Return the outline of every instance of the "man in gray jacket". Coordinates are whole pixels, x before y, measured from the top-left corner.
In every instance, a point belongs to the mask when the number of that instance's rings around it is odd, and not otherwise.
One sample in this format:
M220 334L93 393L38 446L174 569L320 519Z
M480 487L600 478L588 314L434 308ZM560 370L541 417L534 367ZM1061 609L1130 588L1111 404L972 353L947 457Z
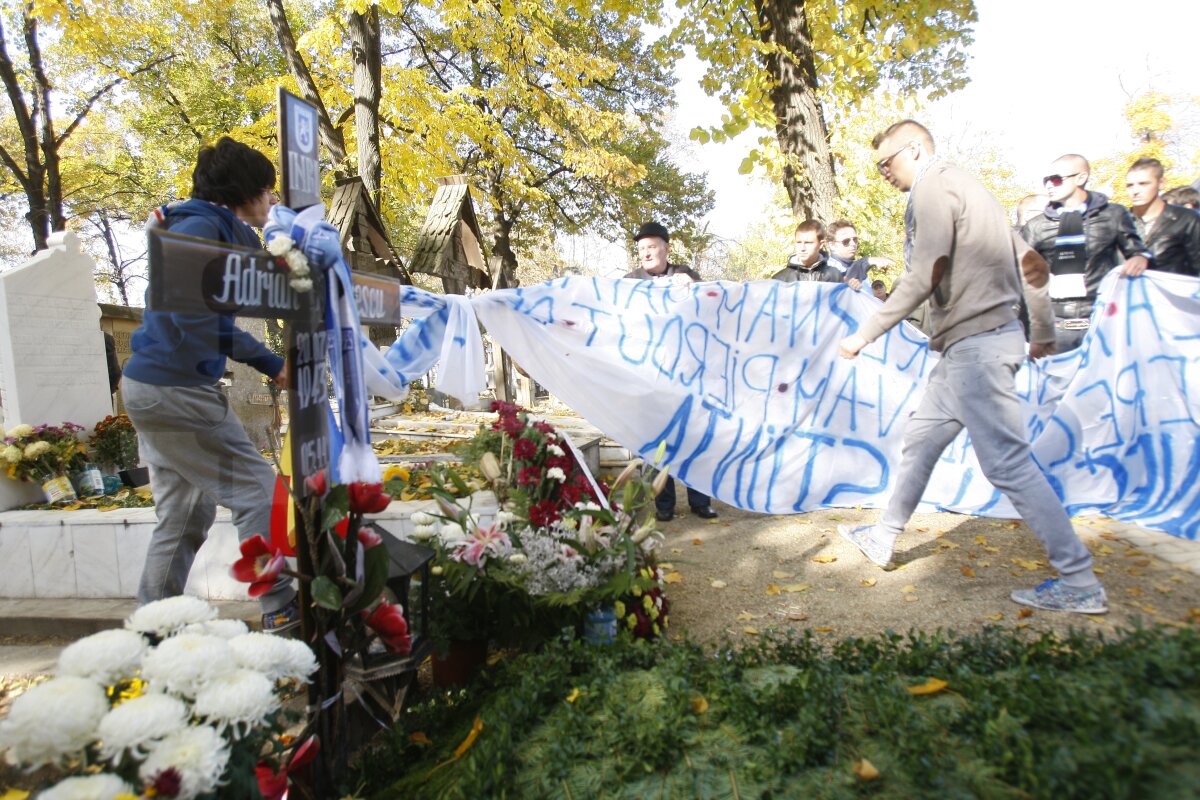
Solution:
M878 312L840 344L840 354L849 359L906 317L919 304L930 297L931 349L943 352L919 406L906 425L898 484L879 523L855 528L839 525L839 533L881 568L891 561L894 544L919 502L942 451L966 426L986 478L1007 496L1045 546L1051 564L1060 574L1034 588L1012 592L1013 601L1038 608L1095 614L1107 612L1106 595L1095 574L1090 553L1080 541L1059 498L1031 456L1013 378L1025 356L1025 340L1018 316L1019 299L1024 292L1031 318L1030 359L1053 353L1055 334L1047 296L1048 270L1046 262L1011 232L1003 207L975 178L937 158L930 132L914 120L903 120L874 138L878 170L893 186L910 194L905 214L907 275Z

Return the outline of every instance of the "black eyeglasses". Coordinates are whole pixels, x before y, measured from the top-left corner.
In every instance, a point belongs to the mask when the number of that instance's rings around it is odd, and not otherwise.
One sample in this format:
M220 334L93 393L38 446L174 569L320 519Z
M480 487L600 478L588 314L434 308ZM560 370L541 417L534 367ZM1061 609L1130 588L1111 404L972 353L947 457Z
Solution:
M859 237L849 237L839 240L834 240L844 247L849 247L851 244L855 244L859 242Z
M1056 188L1062 185L1066 179L1078 176L1081 172L1064 175L1054 174L1043 177L1043 184L1050 184L1051 186Z
M888 170L893 159L909 147L914 142L909 142L885 159L880 161L876 164L878 172L881 174Z

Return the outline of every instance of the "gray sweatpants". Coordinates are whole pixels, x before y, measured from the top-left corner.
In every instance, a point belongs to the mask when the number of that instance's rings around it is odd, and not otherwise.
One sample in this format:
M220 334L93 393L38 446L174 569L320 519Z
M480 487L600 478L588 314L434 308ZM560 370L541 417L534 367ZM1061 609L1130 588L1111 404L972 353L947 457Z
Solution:
M140 604L183 593L193 560L215 518L217 503L229 509L240 540L244 541L259 533L269 540L269 524L275 472L249 440L243 427L217 385L196 387L160 386L139 382L126 376L122 381L122 394L127 413L137 429L141 459L149 466L158 522L153 532L138 592ZM286 606L295 594L290 579L283 577L260 599L265 614Z
M952 344L933 371L922 402L905 427L899 482L880 523L886 531L897 533L902 530L918 504L938 460L946 446L966 427L985 476L996 488L1005 494L1045 547L1051 565L1058 570L1067 585L1081 588L1096 585L1091 555L1075 533L1065 509L1044 474L1032 459L1014 383L1015 375L1025 357L1023 332L1018 321L993 330L971 336Z

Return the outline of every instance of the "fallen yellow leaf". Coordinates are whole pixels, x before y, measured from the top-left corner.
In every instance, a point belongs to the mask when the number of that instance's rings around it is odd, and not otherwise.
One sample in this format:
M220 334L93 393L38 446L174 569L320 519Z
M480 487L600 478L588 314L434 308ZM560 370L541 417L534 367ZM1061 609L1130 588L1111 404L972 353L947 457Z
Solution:
M779 586L771 582L766 589L766 595L771 596L779 595L781 591Z
M684 551L680 548L671 548L670 552L673 554L680 554Z
M974 544L981 545L987 545L988 541L985 536L981 534L982 535L977 535L974 539Z
M788 584L781 587L780 588L782 592L791 593L796 593L805 591L811 588L811 584L807 583L797 583L795 584Z
M924 683L914 686L906 687L906 691L914 695L928 695L940 692L947 688L949 684L944 680L937 678L930 678Z
M915 592L917 588L914 584L910 584L903 586L900 590L901 593L907 594Z
M1127 587L1126 591L1129 595L1136 596L1142 596L1142 590L1137 587Z
M1007 528L1008 527L1012 529L1016 529L1020 527L1020 523L1016 521L1012 521L1007 524Z
M713 580L710 584L711 587L717 589L722 589L726 587L726 582L721 580Z
M783 580L789 579L795 577L795 573L776 570L772 572L772 578L776 579Z
M107 512L119 509L122 506L116 505L107 505L103 506L100 506L96 509L101 512ZM1 797L0 800L4 800Z
M683 577L681 573L677 572L672 572L665 575L663 578L664 583L683 583Z
M969 566L960 566L960 571L965 577L973 578L977 576L973 569Z
M1111 555L1114 551L1109 545L1105 544L1098 549L1097 554L1100 555Z
M750 621L758 618L762 615L751 614L753 613L743 611L736 615L736 619L739 621Z
M1093 623L1101 625L1105 623L1105 619L1103 616L1093 615L1086 615L1089 621Z
M703 545L704 541L698 538L696 538L691 541L692 546L693 545Z
M1023 619L1032 616L1033 612L1032 608L1021 608L1017 615L1019 619Z
M757 636L761 632L756 628L751 626L747 626L743 628L743 632L749 635Z
M480 717L476 715L471 730L463 741L455 750L454 758L461 758L472 746L482 731L483 725Z
M1026 570L1033 571L1039 569L1041 562L1034 560L1032 560L1014 558L1010 561Z
M993 546L984 546L983 548L986 552L993 553L999 553L1001 548Z
M566 698L566 702L573 704L580 696L581 694L580 690L576 686Z
M808 615L800 614L788 614L785 618L789 621L804 621L808 619Z
M879 777L880 773L876 767L868 760L864 758L856 762L853 768L855 775L860 779L864 781L870 781Z
M961 548L959 544L955 542L947 540L943 540L938 542L938 547L942 549L956 549Z
M987 616L986 618L993 621L1000 621L1004 619L1004 614L999 612Z
M698 714L702 714L706 713L709 707L708 701L702 696L692 697L690 701L691 707L694 713Z
M829 633L835 629L831 627L816 627L812 629L819 633Z
M906 595L902 598L902 602L909 603L918 602L919 598L915 595Z
M424 732L419 731L414 733L409 736L410 742L424 746L432 746L433 743Z
M1123 554L1124 557L1135 557L1148 555L1144 551L1134 548L1132 548Z
M1093 570L1095 573L1102 574L1105 572L1104 568L1100 567L1093 567Z
M872 587L876 585L878 579L872 578L861 580L861 586L866 587Z
M813 562L820 563L831 563L837 560L837 556L818 556L811 559Z

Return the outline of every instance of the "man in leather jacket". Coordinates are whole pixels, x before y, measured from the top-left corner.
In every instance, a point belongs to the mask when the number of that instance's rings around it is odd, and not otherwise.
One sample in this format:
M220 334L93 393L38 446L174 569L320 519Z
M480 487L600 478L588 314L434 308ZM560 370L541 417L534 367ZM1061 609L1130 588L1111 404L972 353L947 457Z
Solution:
M1056 159L1043 182L1049 202L1041 214L1032 218L1021 230L1021 236L1051 265L1050 294L1055 315L1056 349L1060 354L1078 347L1088 329L1088 321L1102 278L1113 268L1123 264L1122 275L1137 276L1150 264L1151 254L1143 242L1127 209L1109 202L1105 195L1085 189L1091 167L1082 155L1069 154Z
M1155 158L1140 158L1131 165L1126 178L1126 187L1132 202L1131 209L1139 235L1153 254L1153 270L1200 277L1200 216L1189 209L1167 203L1159 194L1164 172L1162 164Z
M771 277L775 280L784 282L807 281L817 281L841 283L843 279L842 271L828 262L821 252L821 246L824 239L824 226L818 221L810 219L798 225L795 233L796 253L790 257L787 266Z

